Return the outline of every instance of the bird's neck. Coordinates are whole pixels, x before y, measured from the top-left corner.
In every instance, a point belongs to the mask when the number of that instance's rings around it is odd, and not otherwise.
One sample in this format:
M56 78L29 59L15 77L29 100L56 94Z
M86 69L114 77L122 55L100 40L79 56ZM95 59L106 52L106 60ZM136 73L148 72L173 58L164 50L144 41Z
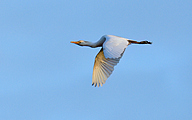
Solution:
M102 47L103 41L102 43L99 41L94 43L92 42L87 42L85 46L88 46L92 48L101 47Z
M88 46L92 48L95 48L96 46L96 44L92 42L86 41L87 42L82 45L83 46Z
M102 47L102 46L106 39L105 37L102 37L99 41L95 42L95 43L87 41L85 45L83 46L88 46L94 48L98 47Z
M102 46L106 39L105 37L102 37L100 40L94 43L91 43L92 47L91 45L92 48L98 47L102 47Z

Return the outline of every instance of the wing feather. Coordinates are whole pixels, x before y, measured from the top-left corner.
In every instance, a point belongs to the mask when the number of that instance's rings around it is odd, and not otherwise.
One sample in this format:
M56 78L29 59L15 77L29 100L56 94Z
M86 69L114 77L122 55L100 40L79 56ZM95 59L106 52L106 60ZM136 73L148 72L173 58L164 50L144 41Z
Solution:
M97 85L99 88L100 84L101 86L105 83L107 79L112 73L114 69L114 66L117 65L118 61L119 63L120 58L115 59L109 58L105 58L104 53L102 48L99 53L97 55L95 59L94 67L93 69L92 84L93 85L96 87Z
M104 54L106 58L120 58L128 45L129 44L128 39L112 35L105 35L106 40L105 41L103 44Z
M111 72L105 65L101 64L101 68L104 73L108 79L108 77L109 77Z
M92 81L92 85L100 87L98 86L102 85L101 86L105 83L107 79L112 73L114 69L114 66L117 65L117 64L121 58L125 50L128 45L129 44L128 39L112 35L106 35L101 38L105 38L105 40L100 51L97 55L95 59L94 67L93 70Z

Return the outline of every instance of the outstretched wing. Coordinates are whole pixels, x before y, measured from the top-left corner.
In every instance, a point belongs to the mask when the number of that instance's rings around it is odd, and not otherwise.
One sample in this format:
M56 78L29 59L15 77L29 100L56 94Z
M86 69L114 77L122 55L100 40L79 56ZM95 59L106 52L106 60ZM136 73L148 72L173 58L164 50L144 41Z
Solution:
M121 58L124 52L124 51L128 45L128 43L127 39L111 35L106 35L104 36L106 39L104 43L103 42L103 47L97 55L95 59L94 67L93 70L92 81L92 85L100 87L98 86L102 85L101 86L105 83L107 79L112 73L114 69L114 66L117 65L117 64Z
M124 52L124 51L128 45L129 44L128 39L112 35L105 35L106 40L105 41L103 44L104 57L105 56L107 58L117 58L121 57Z
M101 49L99 53L97 55L95 59L95 61L93 70L92 81L92 85L96 86L94 87L98 86L98 88L101 84L101 86L105 83L107 79L112 73L114 69L114 66L117 65L118 61L119 63L120 58L113 59L109 58L105 58L103 51L103 49Z

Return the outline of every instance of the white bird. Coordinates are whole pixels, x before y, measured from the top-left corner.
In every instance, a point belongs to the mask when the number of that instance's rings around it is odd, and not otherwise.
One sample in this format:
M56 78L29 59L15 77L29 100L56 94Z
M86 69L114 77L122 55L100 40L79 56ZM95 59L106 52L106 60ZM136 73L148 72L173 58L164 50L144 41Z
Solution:
M101 37L100 40L94 43L87 41L82 40L78 41L71 41L71 43L74 43L81 46L88 46L94 48L98 47L102 47L100 51L95 58L95 61L93 69L92 81L92 85L100 87L98 86L102 85L101 86L105 83L107 79L112 73L114 69L114 66L117 65L117 64L121 58L127 46L133 43L136 44L152 44L152 43L147 41L143 41L139 42L131 40L117 36L111 35L105 35Z

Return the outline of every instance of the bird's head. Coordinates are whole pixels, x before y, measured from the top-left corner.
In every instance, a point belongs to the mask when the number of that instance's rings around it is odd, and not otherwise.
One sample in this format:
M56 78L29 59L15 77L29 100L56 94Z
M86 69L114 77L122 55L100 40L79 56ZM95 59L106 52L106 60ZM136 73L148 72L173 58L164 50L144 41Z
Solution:
M88 41L80 40L78 41L72 41L70 42L78 45L81 46L88 46L89 42Z

